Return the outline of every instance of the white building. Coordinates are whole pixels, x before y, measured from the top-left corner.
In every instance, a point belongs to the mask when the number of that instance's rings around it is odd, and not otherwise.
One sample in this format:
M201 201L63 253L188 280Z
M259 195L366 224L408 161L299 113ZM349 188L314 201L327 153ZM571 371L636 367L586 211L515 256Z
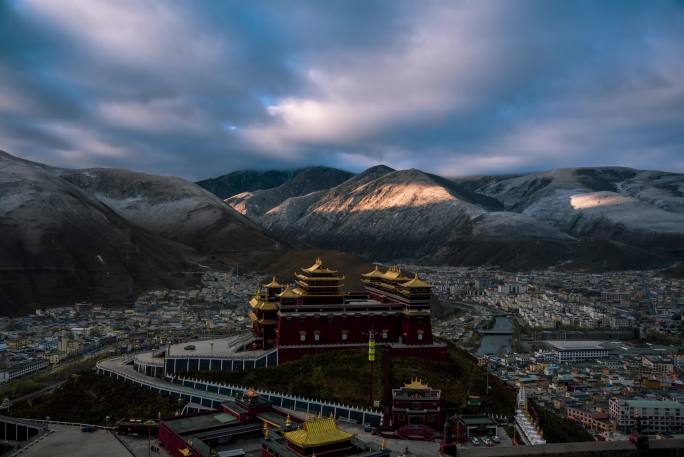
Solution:
M612 398L609 403L609 414L611 419L616 422L617 427L620 431L627 432L637 431L640 426L642 432L665 433L681 433L684 429L684 405L676 401L654 400L627 400Z
M604 347L600 341L583 341L549 340L544 342L551 347L551 351L555 356L556 363L563 363L587 360L594 359L605 358L609 356L609 351Z

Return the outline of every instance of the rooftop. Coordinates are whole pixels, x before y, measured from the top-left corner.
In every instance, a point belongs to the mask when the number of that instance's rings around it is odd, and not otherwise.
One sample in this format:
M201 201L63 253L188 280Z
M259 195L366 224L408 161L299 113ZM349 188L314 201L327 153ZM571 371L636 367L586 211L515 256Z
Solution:
M639 408L684 408L684 405L678 402L669 400L626 400L625 402L628 407Z
M229 424L237 421L236 417L227 413L217 411L213 411L209 413L202 413L194 415L176 417L165 419L164 422L173 430L179 434L191 434L203 431L211 428Z
M590 350L594 349L599 350L603 350L608 349L604 346L605 342L603 341L598 341L580 340L576 341L560 340L546 340L545 343L559 350Z
M333 417L318 417L304 422L302 428L285 433L284 436L288 441L302 448L322 446L351 440L354 435L339 429Z

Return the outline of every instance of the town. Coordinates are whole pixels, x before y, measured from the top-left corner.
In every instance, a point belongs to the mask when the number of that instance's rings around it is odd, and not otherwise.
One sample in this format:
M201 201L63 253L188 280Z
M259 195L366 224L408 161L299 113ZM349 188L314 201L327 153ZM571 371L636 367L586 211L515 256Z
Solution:
M630 433L640 431L668 437L684 433L684 405L682 323L684 281L664 278L651 271L630 272L582 273L550 270L515 273L489 268L428 267L420 265L400 265L395 272L414 271L433 286L433 332L436 338L466 348L486 371L518 391L522 390L533 405L578 423L596 439L607 441L627 440ZM151 290L140 295L128 308L110 308L94 303L76 303L70 306L36 310L27 316L1 320L3 383L92 356L155 351L177 343L225 338L245 331L252 323L247 317L250 299L264 278L254 274L235 275L227 272L205 272L194 290Z

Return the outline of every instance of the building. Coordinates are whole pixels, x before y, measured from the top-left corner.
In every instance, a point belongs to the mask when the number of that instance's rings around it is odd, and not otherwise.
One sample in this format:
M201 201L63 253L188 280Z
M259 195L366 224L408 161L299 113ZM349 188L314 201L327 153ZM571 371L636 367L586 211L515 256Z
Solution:
M359 440L352 434L341 430L337 425L333 417L317 417L306 420L301 427L290 430L277 429L271 432L268 430L262 444L262 457L312 457L317 455L335 457L390 457L390 450L385 448L383 444L370 443Z
M252 310L249 314L252 324L252 329L258 341L257 346L263 349L274 347L276 339L276 328L278 309L278 296L283 290L283 286L277 282L274 276L271 282L262 286L266 291L264 296L259 289L249 303Z
M40 359L35 359L16 365L14 365L6 369L0 370L0 383L10 382L15 379L41 370L47 368L50 364L49 360L42 358Z
M441 390L431 388L418 379L414 379L400 388L392 390L392 412L391 427L396 430L399 437L407 439L419 437L423 439L434 439L435 431L439 430L443 422Z
M161 446L167 449L173 457L205 457L211 455L219 455L223 452L233 450L236 446L232 443L238 439L258 439L262 436L263 430L271 427L275 429L284 428L295 423L286 412L273 406L269 401L258 395L254 390L250 389L244 393L242 397L222 404L220 409L179 416L165 418L160 421L158 438Z
M256 293L250 301L252 328L260 349L278 348L279 361L289 360L311 352L354 345L361 346L368 344L370 335L374 335L377 344L392 344L399 350L411 348L413 355L422 348L423 355L444 353L444 346L433 342L430 314L431 286L416 275L408 277L397 267L391 267L384 273L377 268L363 275L364 292L347 293L342 290L344 275L326 265L319 257L314 264L295 273L293 286L283 286L274 279Z
M609 357L609 351L604 347L600 341L578 341L556 340L549 340L544 342L551 348L551 353L557 363L564 363L603 358Z
M618 429L623 432L639 431L645 433L681 433L684 429L684 405L676 401L662 400L629 400L613 398L609 401L609 416L615 422Z
M458 442L465 442L469 440L473 437L488 436L497 436L497 423L491 417L482 415L463 415L458 418L456 426L452 432Z
M615 422L610 420L608 413L595 411L591 412L578 408L574 408L568 407L566 410L566 416L567 418L583 425L586 429L597 432L611 432L616 430Z
M431 324L431 286L415 274L409 278L397 267L390 267L385 273L378 268L362 276L364 290L359 292L344 292L342 288L345 276L326 266L319 257L314 264L295 273L293 285L281 284L274 277L269 284L263 284L249 300L250 310L251 332L222 338L167 345L162 351L137 353L133 359L134 369L149 376L178 375L186 372L209 371L238 371L256 368L266 368L313 353L350 348L366 348L374 341L381 350L389 347L396 356L408 355L437 360L442 360L448 357L446 344L434 341Z

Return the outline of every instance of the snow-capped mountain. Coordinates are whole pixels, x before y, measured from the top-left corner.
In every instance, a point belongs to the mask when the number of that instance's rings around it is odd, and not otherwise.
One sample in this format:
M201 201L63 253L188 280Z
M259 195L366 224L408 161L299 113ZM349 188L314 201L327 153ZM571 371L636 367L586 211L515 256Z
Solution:
M567 266L594 268L632 268L663 265L684 256L684 175L615 167L563 169L525 175L476 177L448 179L416 170L397 171L378 165L332 188L284 198L261 199L258 211L244 211L244 200L239 196L227 199L228 203L244 213L276 235L322 247L346 250L378 259L406 259L461 264L489 263L514 267L555 265L562 262ZM271 195L277 193L278 187L267 191Z
M263 229L230 208L212 194L182 179L156 176L122 170L71 170L59 169L28 161L0 152L0 305L0 314L12 313L27 303L70 304L76 299L125 300L129 293L150 287L171 285L174 281L171 273L191 269L193 264L204 261L207 254L236 251L245 252L272 251L280 248L280 243L264 233Z

